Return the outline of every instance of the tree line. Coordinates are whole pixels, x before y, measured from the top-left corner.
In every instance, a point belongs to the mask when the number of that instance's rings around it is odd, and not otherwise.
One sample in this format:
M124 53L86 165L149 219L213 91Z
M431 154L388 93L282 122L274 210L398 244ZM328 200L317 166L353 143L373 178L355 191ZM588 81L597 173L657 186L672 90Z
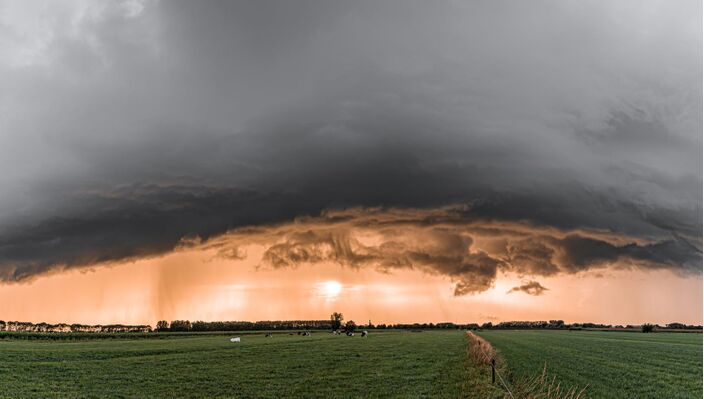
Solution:
M646 323L641 325L617 325L593 323L566 323L562 320L536 321L508 321L495 324L489 322L481 324L444 322L436 323L410 323L374 324L370 321L365 324L358 324L351 320L345 321L342 313L332 313L329 320L281 320L248 322L250 321L215 321L211 322L182 320L174 320L170 322L164 320L158 321L154 331L161 332L192 332L290 330L320 330L353 332L357 329L391 329L414 330L451 329L476 330L481 329L607 329L625 329L634 330L641 329L644 333L660 329L677 330L702 330L702 326L675 322L662 325ZM124 325L120 324L102 325L91 325L62 323L56 324L7 321L0 320L0 332L67 333L71 332L90 333L130 333L135 332L144 333L153 332L150 325Z
M160 332L181 332L192 331L197 332L220 331L249 331L272 330L327 330L331 329L331 322L328 320L292 320L258 321L254 322L244 321L218 321L208 322L202 321L176 320L169 322L165 320L160 320L156 325L155 331Z
M594 323L566 323L562 320L536 321L508 321L495 324L489 322L481 324L475 323L455 323L451 322L429 323L408 323L374 324L370 322L366 324L358 324L351 320L345 322L343 314L336 312L330 315L330 320L287 320L250 322L246 321L218 321L212 322L180 320L168 321L162 320L157 323L155 331L162 331L182 332L191 331L197 332L216 331L247 331L280 330L316 330L349 331L354 332L356 328L372 329L430 330L435 329L461 329L466 330L489 329L508 329L512 330L521 329L641 329L644 325L650 331L657 329L702 329L702 325L689 325L681 323L671 323L661 326L656 324L630 325L617 325Z
M501 322L497 324L493 324L490 322L482 324L479 328L484 329L509 329L513 330L518 329L642 329L646 332L656 329L676 329L701 330L703 325L689 325L682 323L671 323L664 325L645 323L642 325L618 325L594 323L589 322L585 323L575 323L567 324L562 320L551 320L549 321L513 321Z
M135 332L144 333L152 331L151 326L147 325L124 325L120 324L102 325L93 325L58 323L60 324L38 323L11 321L6 321L0 320L0 331L5 332L24 332L47 333L64 333L68 332L93 333L130 333Z
M170 322L163 320L157 321L155 331L160 332L173 332L244 331L287 330L313 330L346 331L354 332L357 328L370 329L470 329L476 329L480 327L477 323L459 324L450 322L432 323L413 323L379 324L375 325L370 322L366 324L357 324L352 319L345 322L342 313L332 313L330 320L284 320L251 322L247 321L215 321L211 322L182 320L174 320Z

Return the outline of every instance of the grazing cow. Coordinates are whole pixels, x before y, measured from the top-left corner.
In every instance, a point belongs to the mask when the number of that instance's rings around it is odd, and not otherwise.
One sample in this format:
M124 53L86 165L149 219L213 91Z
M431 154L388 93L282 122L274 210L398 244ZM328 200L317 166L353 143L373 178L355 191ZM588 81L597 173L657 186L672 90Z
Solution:
M265 337L268 337L266 338L271 337L272 337L272 334L271 333L267 333L266 335L265 333Z
M362 330L361 337L366 337L368 335L368 331L367 330L364 330L363 332Z
M232 338L231 337L230 342L241 342L241 338L239 337L234 337L236 338Z

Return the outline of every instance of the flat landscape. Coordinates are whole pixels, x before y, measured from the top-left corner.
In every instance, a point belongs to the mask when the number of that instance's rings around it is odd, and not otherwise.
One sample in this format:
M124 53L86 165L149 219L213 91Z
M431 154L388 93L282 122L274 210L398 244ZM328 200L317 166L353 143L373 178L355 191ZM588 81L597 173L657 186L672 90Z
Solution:
M545 365L549 376L553 376L564 385L582 387L587 386L588 397L595 398L702 398L702 333L659 333L647 334L631 332L567 331L483 331L478 333L495 347L506 363L513 381L542 372Z
M325 332L315 332L309 337L281 334L266 339L263 333L254 335L211 335L158 339L110 339L81 341L27 340L0 340L0 384L2 397L245 397L279 398L284 397L473 397L472 393L482 392L481 397L486 397L486 378L467 378L474 373L487 371L473 369L466 355L466 339L463 331L445 332L393 332L373 333L367 338L338 336ZM242 343L229 343L230 336L242 336Z
M19 340L15 334L0 341L0 397L17 398L48 397L221 397L275 398L286 397L500 398L508 397L506 391L490 383L490 367L475 362L468 353L468 340L464 330L418 332L398 331L372 332L368 337L335 335L320 331L308 336L278 332L267 338L264 333L170 334L139 335L131 339L129 334L95 335L99 339L84 335L35 334ZM516 331L486 330L476 333L497 348L501 373L515 395L523 379L539 376L546 366L547 374L565 387L586 388L584 398L700 398L702 394L702 335L695 333L656 333L577 331ZM231 343L229 338L241 336L241 343Z

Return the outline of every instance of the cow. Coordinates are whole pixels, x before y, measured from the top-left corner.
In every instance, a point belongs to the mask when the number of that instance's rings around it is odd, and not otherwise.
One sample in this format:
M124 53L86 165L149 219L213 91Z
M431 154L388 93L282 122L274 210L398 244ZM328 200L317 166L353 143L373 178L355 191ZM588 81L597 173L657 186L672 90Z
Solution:
M265 337L270 338L268 337L272 337L272 333L267 333L266 332Z
M367 337L368 333L367 329L366 331L365 329L363 332L362 330L361 337Z
M239 337L233 337L235 338L231 338L230 341L231 342L241 342L241 338Z

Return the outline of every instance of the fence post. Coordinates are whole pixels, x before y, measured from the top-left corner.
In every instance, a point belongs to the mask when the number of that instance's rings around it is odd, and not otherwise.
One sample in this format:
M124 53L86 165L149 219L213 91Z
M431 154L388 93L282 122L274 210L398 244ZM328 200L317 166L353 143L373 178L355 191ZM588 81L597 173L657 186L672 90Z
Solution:
M491 360L492 378L492 384L496 383L495 382L495 374L496 372L495 367L496 365L495 360L493 357Z

